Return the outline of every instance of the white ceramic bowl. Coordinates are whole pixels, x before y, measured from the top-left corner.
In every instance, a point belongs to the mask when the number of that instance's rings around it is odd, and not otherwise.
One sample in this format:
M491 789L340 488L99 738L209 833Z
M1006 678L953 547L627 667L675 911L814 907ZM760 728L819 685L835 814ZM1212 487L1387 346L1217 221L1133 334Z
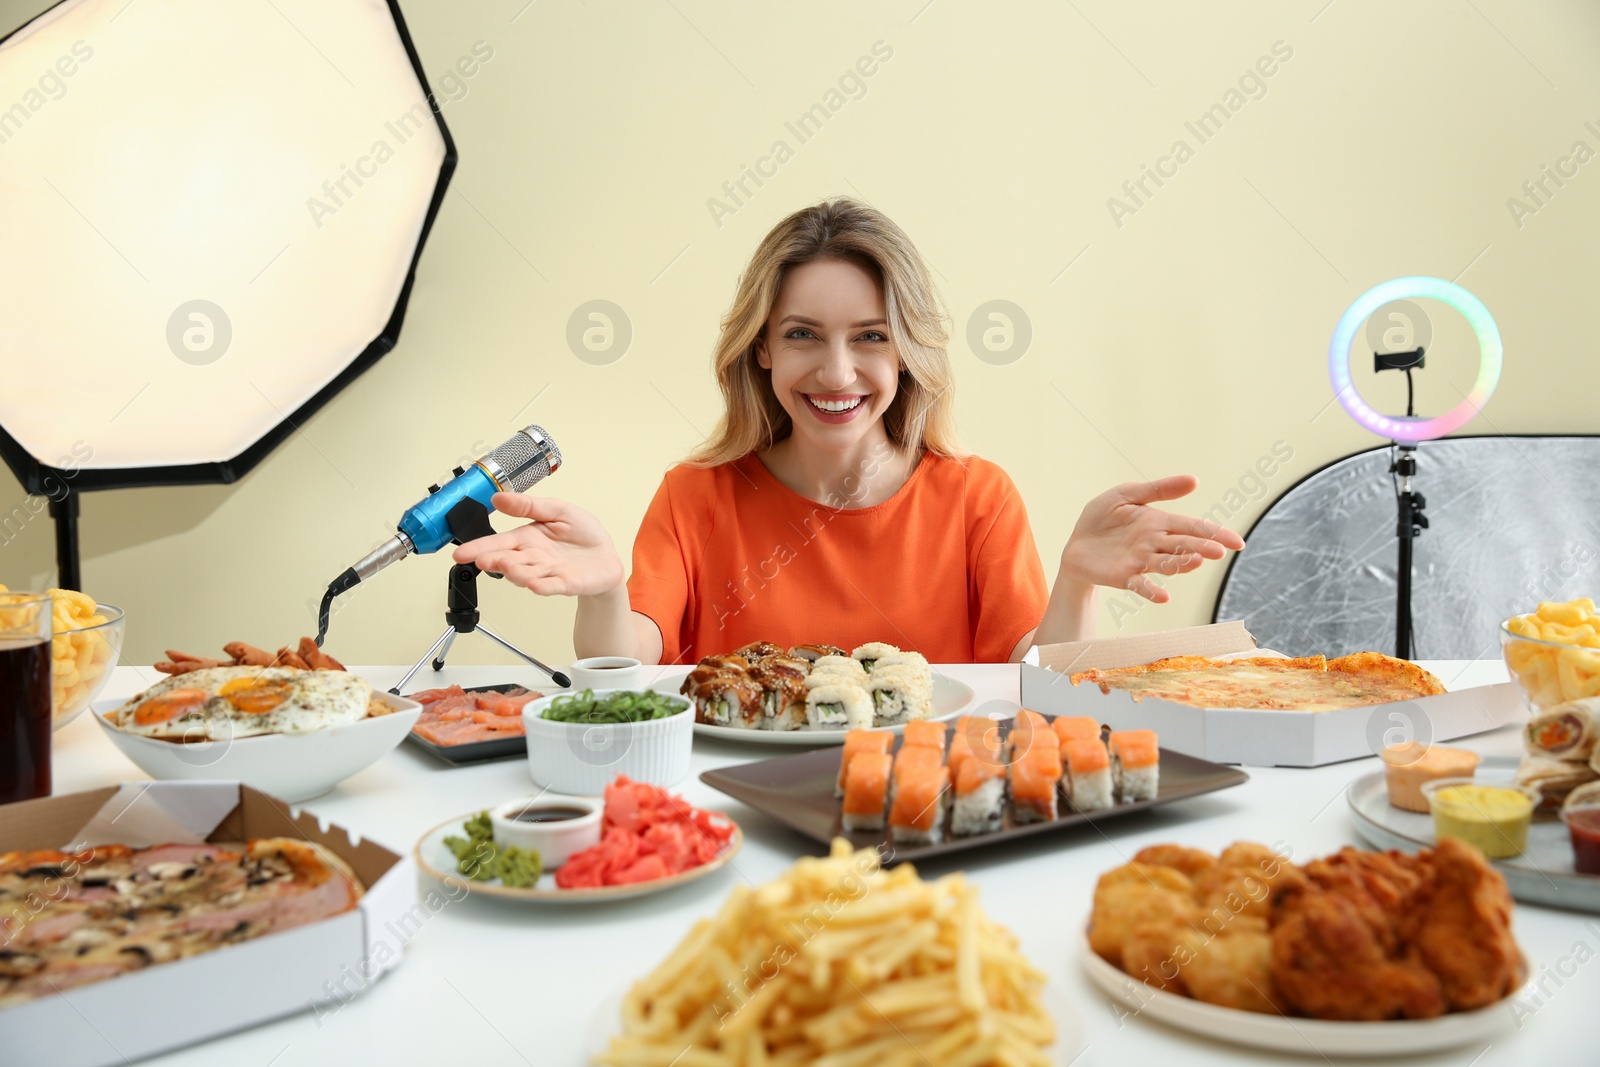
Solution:
M535 783L555 792L583 796L598 796L620 773L634 780L664 787L673 787L689 775L694 719L692 704L668 718L635 723L586 724L554 721L541 718L544 709L571 693L558 693L527 703L523 709L530 772ZM618 690L594 690L598 698Z
M645 678L645 669L640 660L624 657L591 657L575 661L566 669L572 684L570 689L575 692L586 689L601 690L611 690L642 689Z
M524 797L501 805L491 810L490 816L495 844L537 850L545 870L553 870L561 866L574 854L598 843L601 837L603 805L600 801L585 797L569 797L546 793L535 797ZM517 815L530 811L562 808L582 810L585 814L559 821L536 823L518 820Z
M274 734L214 742L178 743L122 732L105 717L125 704L123 700L95 702L94 716L120 751L153 778L164 780L234 779L287 802L299 802L323 794L348 777L376 762L401 742L420 716L421 706L414 701L383 692L376 694L397 711L303 734Z

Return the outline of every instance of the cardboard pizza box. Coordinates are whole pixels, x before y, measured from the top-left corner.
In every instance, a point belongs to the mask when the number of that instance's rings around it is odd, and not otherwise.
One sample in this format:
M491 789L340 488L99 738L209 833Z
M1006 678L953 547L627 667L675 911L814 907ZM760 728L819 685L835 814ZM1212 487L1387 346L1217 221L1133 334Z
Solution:
M239 845L252 838L293 837L319 842L347 861L366 889L357 909L320 921L0 1009L0 1062L10 1065L47 1064L51 1067L95 1067L126 1063L305 1010L328 1011L364 991L399 962L405 942L436 907L418 899L414 862L370 840L356 840L349 833L236 781L145 781L0 806L0 852L40 848L69 849L115 842L138 848L173 842ZM0 948L4 940L6 915L0 915Z
M1255 640L1240 621L1129 636L1041 646L1030 652L1022 667L1021 704L1042 713L1092 716L1116 729L1147 728L1157 731L1162 747L1215 762L1262 766L1312 767L1374 755L1386 745L1405 741L1444 742L1525 719L1521 690L1514 682L1468 688L1444 694L1337 711L1305 712L1270 710L1203 709L1149 697L1136 702L1126 690L1105 694L1094 684L1071 685L1070 674L1088 670L1136 666L1174 655L1198 655L1216 658L1281 654L1256 647Z

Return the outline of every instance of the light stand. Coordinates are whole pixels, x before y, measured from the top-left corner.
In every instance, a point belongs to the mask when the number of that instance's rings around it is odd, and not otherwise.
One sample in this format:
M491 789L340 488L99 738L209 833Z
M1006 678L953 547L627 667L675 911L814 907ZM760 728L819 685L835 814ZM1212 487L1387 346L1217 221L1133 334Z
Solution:
M1391 476L1396 477L1397 528L1396 658L1411 659L1413 640L1411 592L1413 572L1413 541L1430 524L1424 514L1425 498L1411 486L1417 470L1417 443L1393 441L1391 446L1397 450L1390 467ZM1400 353L1374 353L1374 371L1404 370L1407 381L1407 418L1415 418L1412 371L1425 366L1425 350L1420 346L1414 350Z
M453 564L449 572L447 593L446 628L429 649L388 692L398 695L416 673L431 659L434 672L443 669L448 654L458 634L479 632L549 676L556 685L566 688L571 686L570 677L554 670L481 624L476 582L481 572L475 564ZM496 533L488 520L488 510L477 500L466 498L457 503L446 515L456 545ZM504 575L489 572L490 577L498 579Z

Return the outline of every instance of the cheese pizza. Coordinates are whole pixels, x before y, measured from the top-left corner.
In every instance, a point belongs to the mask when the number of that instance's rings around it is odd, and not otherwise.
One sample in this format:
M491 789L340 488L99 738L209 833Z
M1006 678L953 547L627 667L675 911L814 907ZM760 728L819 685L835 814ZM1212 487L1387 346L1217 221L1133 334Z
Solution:
M1078 672L1070 676L1071 684L1095 683L1107 694L1114 688L1128 691L1136 701L1148 696L1203 708L1308 711L1338 710L1444 693L1445 688L1434 675L1413 663L1374 652L1361 652L1327 661L1322 655L1300 658L1261 657L1219 660L1196 656L1171 657L1140 666Z

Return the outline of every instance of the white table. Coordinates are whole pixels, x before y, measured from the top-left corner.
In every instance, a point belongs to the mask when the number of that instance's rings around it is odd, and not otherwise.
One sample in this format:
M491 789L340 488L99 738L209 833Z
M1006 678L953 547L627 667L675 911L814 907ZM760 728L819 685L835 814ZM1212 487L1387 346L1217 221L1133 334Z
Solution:
M690 886L629 902L589 907L532 907L468 898L447 906L421 926L397 969L334 1011L307 1012L153 1060L162 1064L292 1067L310 1064L580 1064L585 1033L596 1006L663 959L697 918L712 914L734 884L768 882L817 845L697 781L704 769L803 751L704 742L696 738L692 777L680 790L695 805L730 813L746 831L746 844L730 867ZM986 912L1017 933L1027 954L1074 1007L1076 1018L1057 1020L1088 1043L1077 1064L1273 1064L1283 1059L1195 1038L1142 1019L1126 1017L1083 976L1076 957L1096 878L1147 844L1175 841L1216 851L1239 839L1288 843L1297 862L1359 843L1342 793L1349 782L1377 766L1371 759L1313 769L1250 769L1250 783L1128 819L970 852L921 868L929 876L963 868L981 889ZM1567 976L1547 981L1544 1000L1522 1028L1487 1048L1467 1048L1412 1062L1469 1066L1596 1063L1594 1020L1600 992L1600 936L1600 919L1519 903L1514 928L1536 974L1560 964ZM407 854L423 831L446 819L533 791L525 762L516 759L452 768L407 745L305 807L319 815ZM61 794L144 777L111 746L87 714L55 736L55 792ZM975 689L982 710L1015 709L1020 677L1015 665L976 665L949 672ZM439 684L516 682L537 688L544 678L529 667L451 667L438 676ZM1427 664L1451 689L1506 680L1500 662ZM1518 752L1518 733L1510 727L1454 743L1488 754ZM103 696L125 698L157 677L148 668L120 667ZM394 684L402 667L354 668L377 687ZM1307 1063L1325 1062L1309 1048Z

